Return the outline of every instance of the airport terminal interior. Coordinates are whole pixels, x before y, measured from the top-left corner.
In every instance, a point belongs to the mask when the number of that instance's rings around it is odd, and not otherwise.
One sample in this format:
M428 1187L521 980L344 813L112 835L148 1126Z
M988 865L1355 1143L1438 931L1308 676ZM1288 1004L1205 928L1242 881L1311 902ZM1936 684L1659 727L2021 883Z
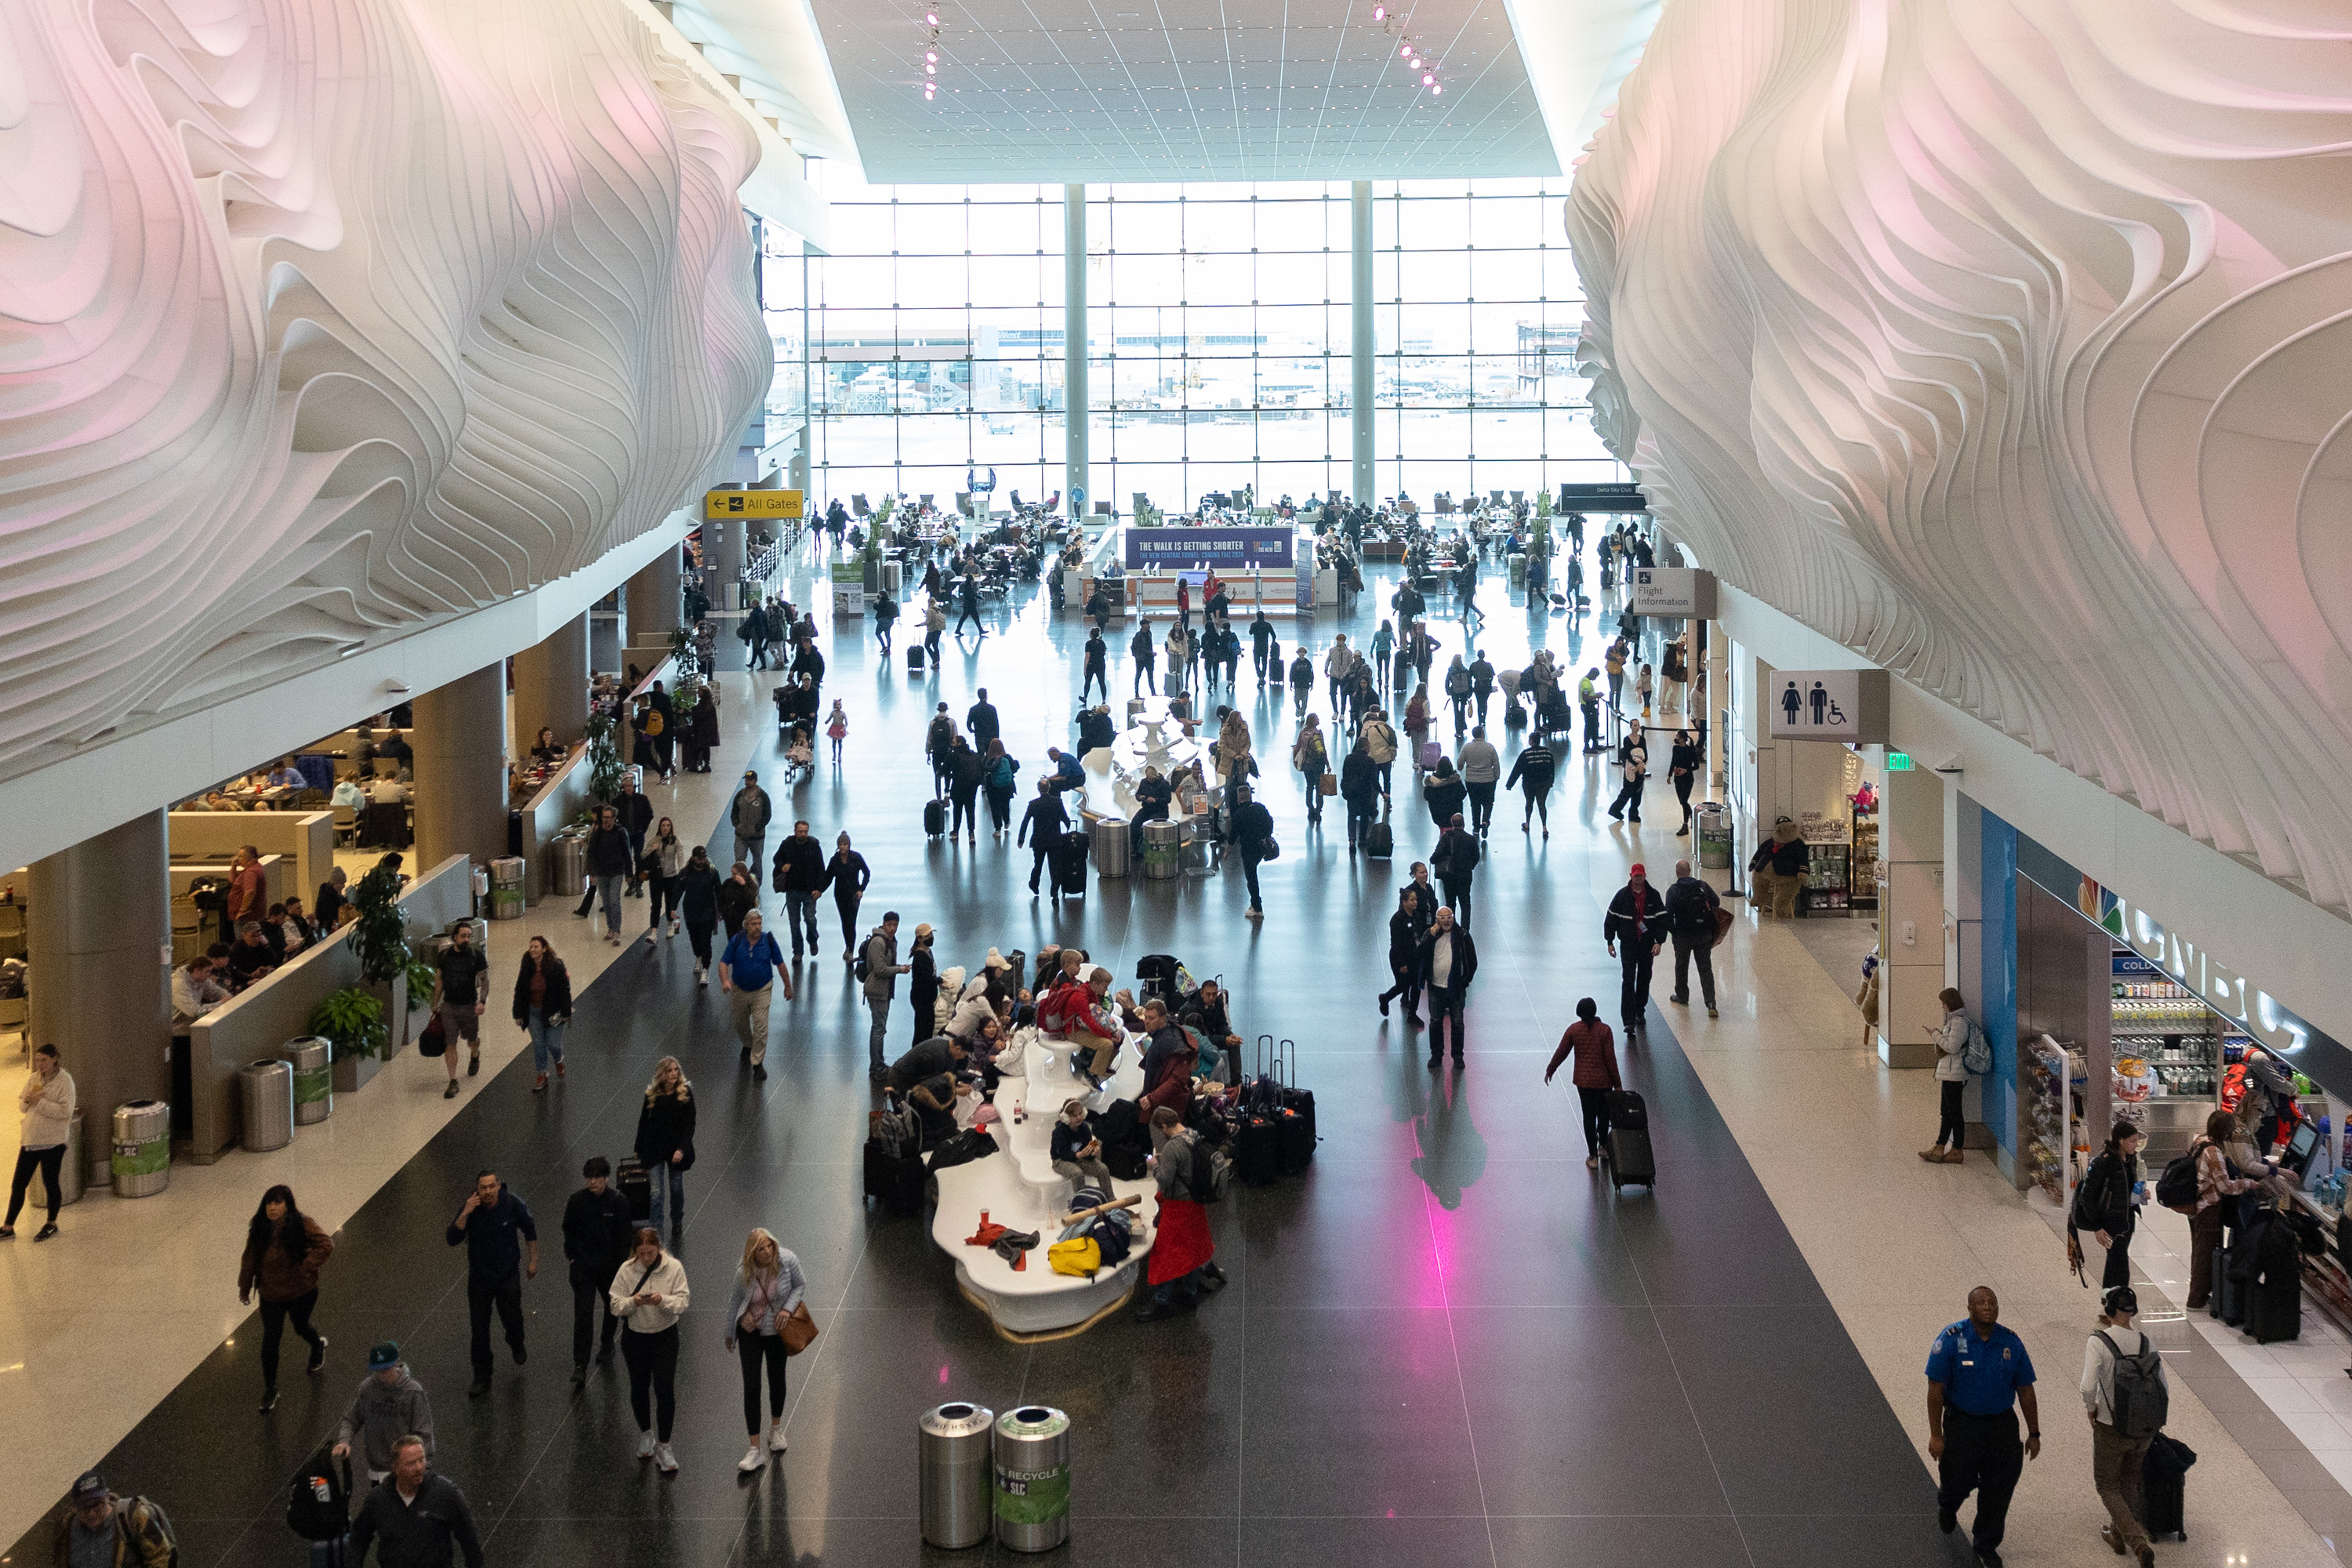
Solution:
M0 1250L0 1564L1167 1564L2326 1565L2352 1528L2352 820L2346 601L2352 589L2352 26L2290 1L1320 0L1278 8L747 0L28 0L0 16L0 1067L17 1089Z

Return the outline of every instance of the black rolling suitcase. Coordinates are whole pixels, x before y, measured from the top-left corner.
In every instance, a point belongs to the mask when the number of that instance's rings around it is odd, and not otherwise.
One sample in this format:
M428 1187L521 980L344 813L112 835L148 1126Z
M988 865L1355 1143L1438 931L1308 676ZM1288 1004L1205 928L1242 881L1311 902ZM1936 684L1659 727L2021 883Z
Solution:
M923 645L919 641L908 646L907 649L907 666L909 673L919 673L924 669L926 658Z
M615 1184L627 1205L632 1219L641 1223L648 1220L651 1211L650 1177L635 1153L622 1157L615 1178Z
M1086 870L1090 846L1088 837L1083 832L1073 831L1064 834L1049 853L1048 863L1056 889L1065 895L1083 895L1086 889Z
M1638 1092L1628 1089L1611 1090L1608 1100L1611 1123L1608 1146L1608 1164L1613 1186L1620 1191L1629 1184L1655 1189L1655 1165L1648 1131L1645 1104Z
M1238 1121L1234 1162L1234 1174L1246 1184L1256 1186L1269 1185L1281 1175L1279 1147L1280 1136L1276 1120L1244 1110Z
M1280 1139L1280 1166L1285 1174L1301 1174L1311 1162L1319 1139L1314 1092L1297 1086L1297 1047L1292 1039L1280 1040L1276 1059L1276 1074L1284 1117L1278 1124Z
M903 1216L919 1212L928 1173L919 1153L902 1153L878 1137L868 1137L864 1149L864 1195L879 1201L887 1214Z
M939 837L946 833L948 822L947 802L935 798L925 803L923 810L923 826L926 836L929 837Z
M2160 1432L2152 1440L2143 1461L2140 1521L2152 1539L2176 1538L2185 1541L2185 1473L2198 1460L2194 1450L2168 1435Z
M2211 1267L2212 1284L2208 1305L2209 1315L2229 1327L2239 1327L2246 1321L2245 1283L2231 1274L2227 1249L2217 1246L2212 1251Z
M1362 844L1365 854L1374 858L1391 858L1393 853L1393 835L1391 824L1383 819L1367 824L1362 831Z
M2260 1345L2295 1340L2300 1337L2302 1289L2299 1268L2290 1278L2271 1282L2252 1282L2247 1290L2248 1308L2245 1330Z

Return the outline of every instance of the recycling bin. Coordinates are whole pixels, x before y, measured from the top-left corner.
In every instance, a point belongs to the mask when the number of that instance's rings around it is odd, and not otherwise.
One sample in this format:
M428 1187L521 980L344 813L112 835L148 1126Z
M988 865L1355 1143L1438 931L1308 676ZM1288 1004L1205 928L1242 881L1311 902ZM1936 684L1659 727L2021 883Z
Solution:
M1696 814L1699 848L1699 863L1702 869L1729 870L1732 863L1731 822L1729 814L1721 804L1708 803L1698 807Z
M489 919L496 921L520 920L525 911L525 877L527 863L520 856L497 858L490 862Z
M332 1112L332 1075L331 1043L324 1037L306 1037L290 1040L280 1047L280 1056L291 1068L293 1077L294 1124L310 1125L327 1120Z
M1161 880L1177 879L1181 873L1181 825L1174 820L1161 819L1143 824L1142 877L1146 879Z
M171 1109L169 1103L146 1098L121 1104L112 1113L110 1170L116 1196L133 1199L165 1191L169 1184L171 1154Z
M1065 1542L1068 1538L1070 1475L1069 1417L1057 1409L1032 1405L1007 1413L995 1423L992 1453L995 1526L998 1542L1011 1551L1032 1552L1048 1551Z

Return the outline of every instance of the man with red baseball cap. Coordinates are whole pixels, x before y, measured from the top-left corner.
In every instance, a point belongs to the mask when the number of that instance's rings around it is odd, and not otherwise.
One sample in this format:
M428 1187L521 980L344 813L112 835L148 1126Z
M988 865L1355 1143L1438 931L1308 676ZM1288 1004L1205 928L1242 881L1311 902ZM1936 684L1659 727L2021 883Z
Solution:
M1627 1036L1646 1035L1645 1022L1654 963L1668 931L1668 921L1663 899L1646 881L1644 865L1636 862L1629 869L1629 882L1612 897L1604 924L1604 935L1611 955L1620 958L1622 966L1621 1018Z

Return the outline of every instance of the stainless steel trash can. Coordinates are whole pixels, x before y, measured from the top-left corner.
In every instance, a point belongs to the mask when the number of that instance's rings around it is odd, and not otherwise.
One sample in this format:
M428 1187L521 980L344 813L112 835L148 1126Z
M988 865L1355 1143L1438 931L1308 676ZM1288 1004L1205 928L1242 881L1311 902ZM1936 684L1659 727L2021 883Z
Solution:
M280 1049L280 1056L291 1068L293 1078L294 1123L299 1126L313 1124L327 1120L332 1112L332 1077L331 1043L323 1037L305 1037L288 1041Z
M58 1199L60 1205L70 1205L79 1200L85 1189L86 1171L81 1118L78 1114L70 1123L65 1154L60 1166ZM27 1211L47 1212L47 1184L37 1165L32 1174L27 1190Z
M116 1196L133 1199L160 1193L169 1185L171 1111L168 1102L141 1098L120 1106L112 1112L110 1170Z
M490 863L489 916L493 921L520 920L525 910L525 877L527 862L519 856L494 858Z
M1112 816L1102 816L1090 819L1090 858L1101 879L1120 879L1129 875L1131 850L1127 818Z
M569 830L554 838L549 846L549 877L552 891L557 897L577 898L587 890L585 836Z
M1070 1468L1067 1415L1063 1411L1032 1405L1007 1413L995 1423L992 1453L997 1542L1013 1552L1045 1552L1063 1543L1068 1537Z
M1181 874L1181 826L1173 820L1161 819L1143 824L1142 878L1153 880L1175 879Z
M919 1440L921 1537L928 1545L946 1549L963 1549L986 1541L991 1530L991 1447L995 1418L993 1411L967 1403L950 1403L929 1411L920 1418Z
M1696 813L1699 847L1699 863L1702 869L1729 870L1732 862L1731 825L1729 813L1719 804L1709 803L1699 806Z
M238 1071L241 1120L240 1145L248 1152L268 1152L285 1147L292 1142L294 1123L294 1075L289 1063L276 1058L261 1058L249 1062Z

